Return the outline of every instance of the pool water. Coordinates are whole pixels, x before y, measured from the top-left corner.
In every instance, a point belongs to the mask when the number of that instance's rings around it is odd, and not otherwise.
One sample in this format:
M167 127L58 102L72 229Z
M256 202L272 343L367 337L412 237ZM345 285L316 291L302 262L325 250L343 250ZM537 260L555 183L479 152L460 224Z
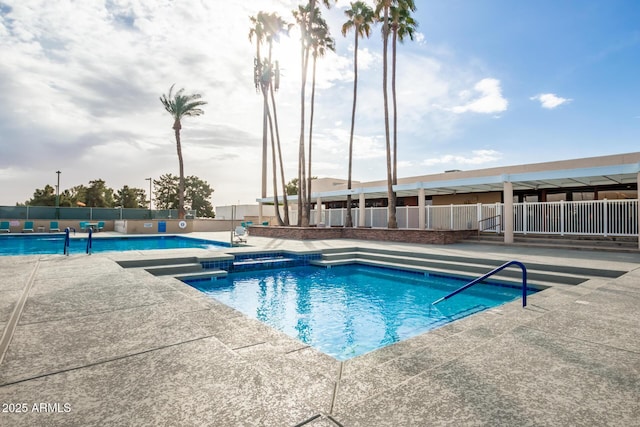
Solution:
M435 306L431 303L473 280L358 265L354 264L329 268L307 266L284 269L231 273L226 278L185 281L211 297L340 360L345 360L426 332L455 320L519 298L522 293L520 286L507 286L492 282L479 284Z
M92 252L96 253L103 252L141 250L191 248L218 249L231 246L227 243L172 235L173 236L153 236L93 237L92 242ZM16 235L0 236L0 256L46 254L63 254L64 246L64 234L52 234L48 235ZM70 254L86 254L87 238L70 238Z

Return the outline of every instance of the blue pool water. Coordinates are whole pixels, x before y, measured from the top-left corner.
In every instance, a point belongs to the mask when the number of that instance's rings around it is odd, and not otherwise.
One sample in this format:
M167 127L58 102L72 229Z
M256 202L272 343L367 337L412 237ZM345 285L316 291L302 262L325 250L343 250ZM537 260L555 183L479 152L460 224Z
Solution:
M330 268L307 266L284 269L231 273L224 279L186 281L190 285L212 297L315 348L340 360L345 360L417 335L468 315L520 298L522 288L502 285L495 282L479 284L435 306L430 303L464 285L471 280L386 269L355 264Z
M125 236L121 237L94 237L92 241L92 253L105 252L139 250L166 249L191 248L216 249L231 246L227 243L179 236ZM14 235L0 236L0 256L46 254L63 254L64 244L64 234L51 234L47 235ZM70 254L81 254L86 252L87 238L70 238Z

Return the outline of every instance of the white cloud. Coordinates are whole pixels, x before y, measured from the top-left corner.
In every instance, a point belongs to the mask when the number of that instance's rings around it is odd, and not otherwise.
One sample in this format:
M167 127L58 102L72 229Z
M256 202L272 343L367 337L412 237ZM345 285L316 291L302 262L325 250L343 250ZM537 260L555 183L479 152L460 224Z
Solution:
M462 113L471 112L487 114L491 114L506 111L509 102L502 96L502 91L499 80L491 78L486 78L479 81L473 88L474 92L467 90L461 91L459 95L464 104L450 108L452 112L460 114Z
M545 94L539 94L529 98L531 100L535 100L539 101L542 107L548 109L554 109L563 104L571 102L573 99L563 98L551 93L547 93Z
M470 156L469 155L449 154L434 158L426 159L421 163L425 166L431 166L440 164L455 165L479 165L484 164L498 160L502 158L502 154L500 152L493 150L473 150Z

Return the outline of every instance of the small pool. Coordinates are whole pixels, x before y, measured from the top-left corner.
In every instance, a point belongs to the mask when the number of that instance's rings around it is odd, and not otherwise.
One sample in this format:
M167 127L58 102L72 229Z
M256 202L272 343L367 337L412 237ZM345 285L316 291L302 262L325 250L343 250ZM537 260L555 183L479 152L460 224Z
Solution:
M170 235L166 236L141 236L93 237L92 242L92 253L139 250L167 249L190 248L217 249L230 246L228 243L180 236ZM0 256L47 254L63 254L64 246L64 234L38 234L34 235L12 235L0 236ZM86 253L87 238L70 238L70 254L79 254Z
M339 360L345 360L412 337L470 315L521 298L521 287L491 282L479 284L435 306L431 303L473 280L351 264L330 268L306 266L283 269L230 273L226 278L206 280L186 280L189 285L253 318L257 319Z

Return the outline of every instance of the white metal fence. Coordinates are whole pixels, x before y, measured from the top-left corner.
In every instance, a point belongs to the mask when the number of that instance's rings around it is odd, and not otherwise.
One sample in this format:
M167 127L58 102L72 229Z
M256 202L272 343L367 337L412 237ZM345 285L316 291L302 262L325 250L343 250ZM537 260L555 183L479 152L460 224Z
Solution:
M521 234L595 235L608 236L638 236L638 200L599 200L597 201L514 203L513 214L514 233ZM504 228L504 205L500 203L489 204L425 206L425 230L477 230L479 226L484 231L502 232ZM323 209L320 218L317 211L312 211L310 221L312 225L323 224L328 227L335 226L344 226L346 217L346 209ZM419 229L420 207L413 206L397 207L396 214L399 229ZM365 208L365 227L380 228L387 228L388 212L386 207ZM354 207L352 214L354 226L359 223L360 210ZM294 225L297 221L297 212L292 211L289 216Z

